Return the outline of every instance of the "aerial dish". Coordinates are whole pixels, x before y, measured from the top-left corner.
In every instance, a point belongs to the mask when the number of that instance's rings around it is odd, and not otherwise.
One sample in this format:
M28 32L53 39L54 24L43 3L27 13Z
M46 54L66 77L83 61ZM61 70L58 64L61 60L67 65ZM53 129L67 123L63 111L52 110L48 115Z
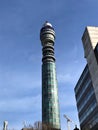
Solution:
M50 24L47 20L43 25L43 27L48 26L52 27L51 22Z

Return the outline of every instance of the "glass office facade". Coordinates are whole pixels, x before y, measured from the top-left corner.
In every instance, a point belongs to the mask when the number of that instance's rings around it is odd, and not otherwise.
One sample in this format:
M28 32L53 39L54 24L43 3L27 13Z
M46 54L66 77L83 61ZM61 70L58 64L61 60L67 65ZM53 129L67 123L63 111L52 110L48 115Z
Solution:
M98 130L98 27L87 26L83 34L82 39L84 51L84 57L86 58L87 62L87 64L82 73L79 79L75 88L75 93L77 105L78 112L80 123L81 130Z
M95 129L93 130L98 130L92 127L94 126L92 125L94 121L95 120L97 120L98 121L98 106L94 91L94 89L92 83L91 77L89 71L88 66L87 64L75 88L75 93L77 105L79 119L81 128L81 130L87 130L87 129L91 130ZM98 122L96 122L96 123L98 126ZM97 117L96 115L97 113ZM94 118L95 116L95 119Z

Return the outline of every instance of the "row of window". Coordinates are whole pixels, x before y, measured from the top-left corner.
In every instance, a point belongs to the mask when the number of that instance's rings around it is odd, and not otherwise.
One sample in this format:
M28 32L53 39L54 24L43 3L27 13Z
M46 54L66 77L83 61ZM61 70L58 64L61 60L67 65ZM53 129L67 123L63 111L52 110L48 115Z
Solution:
M53 111L47 110L49 111L44 111L42 115L44 118L59 118L59 116L58 111ZM45 110L44 108L43 110Z
M48 111L50 110L51 107L53 110L55 110L54 112L58 111L58 105L55 102L52 101L51 103L49 103L46 101L46 103L42 103L43 109L46 109ZM55 109L56 109L56 110Z
M42 74L42 78L45 78L43 79L48 78L52 78L56 77L56 71L50 71L44 72L43 70Z
M52 92L51 90L49 91L43 91L42 93L42 97L46 100L48 100L49 97L49 101L51 99L55 99L56 96L57 98L57 92L56 91Z
M44 120L55 119L59 119L59 115L57 116L56 114L50 115L51 114L47 115L49 114L45 114L42 116Z
M49 70L52 70L56 68L56 67L54 62L48 62L42 65L42 69L43 71L51 69Z
M42 75L42 80L56 80L56 73L46 73Z
M49 85L45 86L45 84L42 88L42 94L43 94L47 93L45 94L52 93L53 93L53 95L58 92L57 89L57 85Z
M59 119L55 118L51 118L50 117L49 122L53 122L54 125L59 124Z
M56 112L55 109L58 111L58 105L54 102L55 103L52 102L50 103L43 104L45 103L41 104L43 105L43 109L46 109L46 107L48 112L51 108L52 110L52 111Z
M89 71L88 70L88 66L86 66L79 80L75 89L76 94L79 90L81 86L81 85L84 81L84 80L87 76Z
M48 82L52 82L56 80L57 82L57 78L53 76L44 76L43 78L42 76L42 81L43 81L46 82L44 81Z
M53 95L57 94L57 90L56 92L57 89L51 88L46 89L46 88L42 90L42 94L44 95L45 94L49 95L47 94L53 94Z
M56 74L56 69L51 68L49 69L45 69L45 67L42 71L42 75L44 75L50 73Z
M52 98L53 96L53 94L51 93L46 94L48 93L46 93L42 95L44 96L42 97L47 98Z
M84 99L82 99L82 101L78 108L79 112L81 111L89 100L93 94L94 92L92 88L91 88L86 95Z
M50 46L44 46L42 49L43 52L47 50L51 50L54 51L54 46L51 46L51 43L50 45L48 44Z
M49 95L43 95L43 98L44 100L45 98L44 103L46 99L46 103L47 102L50 101L52 99L53 100L54 99L55 101L53 93L51 96L51 94ZM57 97L57 94L55 94L55 97Z
M49 68L54 67L55 69L55 63L53 62L46 62L48 63L44 63L42 66L45 68Z
M46 118L48 119L43 118L44 122L46 122L51 124L58 128L60 127L60 122L59 118L48 118L50 119Z
M80 86L80 88L76 95L78 95L76 96L80 95L81 92L89 81L90 80L91 80L89 76L86 76L86 77Z
M42 80L45 81L53 80L57 80L56 74L50 73L52 74L46 74L42 75Z
M46 114L48 113L43 113L42 117L45 119L52 119L50 118L54 119L58 119L59 118L59 114L55 113L53 113L49 112L51 113Z
M77 97L77 102L79 102L79 101L88 87L90 84L91 86L91 80L89 78L85 83L83 87L82 86L83 90L82 88L81 92Z
M58 104L57 104L54 102L55 103L51 102L47 102L49 103L44 104L46 103L41 104L43 105L43 108L42 108L44 112L48 112L46 113L51 112L49 113L53 112L54 113L58 113L59 107L58 109Z
M50 90L46 91L48 90L44 91L43 89L42 94L43 98L46 100L48 100L48 96L49 98L50 96L52 101L54 99L59 95L57 94L58 92L54 90L55 91Z
M42 96L42 100L44 105L46 105L50 103L53 103L53 104L54 106L55 104L54 105L55 102L58 102L58 95L57 94L53 94L50 99L49 97L48 99L48 95L46 98L43 94Z
M57 82L52 80L53 81L44 81L42 84L43 88L48 88L46 89L51 88L55 88L53 87L57 86Z
M94 114L94 116L89 123L90 124L90 128L91 128L97 124L98 122L98 114L97 112L95 116Z
M53 50L44 50L43 55L54 55L54 54Z
M43 79L50 78L54 78L55 77L56 79L56 71L54 70L46 70L42 71L42 77Z
M45 68L43 70L44 73L52 73L50 72L55 73L56 71L56 69L50 68L49 69Z
M93 100L93 101L83 114L80 116L80 123L82 123L91 113L95 108L96 106L97 105L95 100Z
M53 84L43 84L42 87L44 90L45 91L49 90L50 91L54 91L52 90L57 88L57 83Z
M42 76L44 76L51 75L49 76L54 75L52 76L56 75L56 71L54 70L46 70L42 72Z
M44 111L43 116L45 118L56 118L57 117L58 118L59 117L58 112L59 111L54 112L56 111L47 110L49 111Z

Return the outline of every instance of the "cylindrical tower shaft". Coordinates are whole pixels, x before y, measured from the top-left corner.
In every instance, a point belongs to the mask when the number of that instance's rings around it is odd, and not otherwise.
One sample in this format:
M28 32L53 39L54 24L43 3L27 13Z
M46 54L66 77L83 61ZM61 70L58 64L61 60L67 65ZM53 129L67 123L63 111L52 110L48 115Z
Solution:
M58 90L56 74L55 58L54 55L54 47L55 33L53 28L51 24L47 22L43 25L43 26L40 32L40 37L43 49L42 47L42 56L43 54L42 61L42 122L53 127L53 128L60 129L60 120L59 107L58 94Z

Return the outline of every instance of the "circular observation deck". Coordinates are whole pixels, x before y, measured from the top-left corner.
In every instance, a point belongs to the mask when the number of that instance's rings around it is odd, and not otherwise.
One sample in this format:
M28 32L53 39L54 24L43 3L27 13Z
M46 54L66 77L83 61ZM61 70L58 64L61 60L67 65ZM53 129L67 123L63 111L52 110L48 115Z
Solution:
M43 25L40 31L40 38L42 45L43 46L44 46L50 43L50 44L54 45L55 36L55 32L53 27L52 27L51 23L50 23L46 21Z

